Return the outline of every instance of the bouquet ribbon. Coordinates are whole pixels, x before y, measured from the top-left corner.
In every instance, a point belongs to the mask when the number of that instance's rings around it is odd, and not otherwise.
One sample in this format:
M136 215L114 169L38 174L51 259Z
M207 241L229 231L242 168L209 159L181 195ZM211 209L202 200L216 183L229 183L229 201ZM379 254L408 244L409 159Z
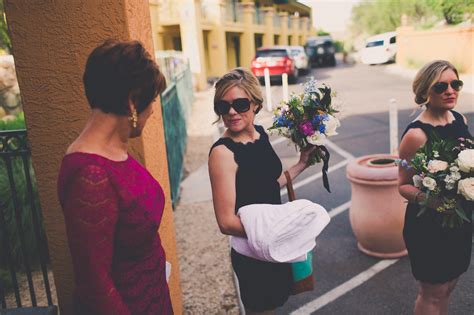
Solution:
M327 175L329 164L330 154L326 147L324 146L319 146L319 147L324 153L321 158L322 158L323 162L323 166L322 170L323 174L323 184L325 188L328 192L332 192L330 190L328 175Z

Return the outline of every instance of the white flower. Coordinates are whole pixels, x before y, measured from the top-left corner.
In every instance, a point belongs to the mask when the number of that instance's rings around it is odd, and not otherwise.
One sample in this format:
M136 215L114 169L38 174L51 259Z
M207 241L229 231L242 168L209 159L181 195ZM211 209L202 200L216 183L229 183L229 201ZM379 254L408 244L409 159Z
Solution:
M330 136L337 135L336 129L340 126L340 123L338 119L331 115L326 115L328 116L327 120L324 121L325 129L325 134L326 136Z
M474 149L468 149L460 152L456 161L459 168L462 172L468 173L472 171L474 171Z
M428 177L425 177L422 182L423 186L427 188L432 191L434 190L437 185L436 181L432 178Z
M430 173L434 173L445 170L449 167L447 166L449 166L447 162L440 160L431 160L428 164L428 170Z
M305 137L308 142L309 143L313 145L323 145L325 142L326 138L325 134L321 133L318 131L316 131L313 135Z
M423 178L419 175L414 175L412 179L415 187L420 188L424 187L423 186Z
M439 156L439 152L437 151L433 151L433 156L436 158L440 157Z
M450 171L454 173L459 172L459 168L456 166L454 165L450 167Z
M457 193L460 194L465 197L465 199L470 201L474 201L474 178L470 177L472 178L467 178L463 179L458 182L458 186Z
M446 184L446 188L447 190L451 190L455 188L457 180L456 178L451 175L447 175L444 179L444 180Z

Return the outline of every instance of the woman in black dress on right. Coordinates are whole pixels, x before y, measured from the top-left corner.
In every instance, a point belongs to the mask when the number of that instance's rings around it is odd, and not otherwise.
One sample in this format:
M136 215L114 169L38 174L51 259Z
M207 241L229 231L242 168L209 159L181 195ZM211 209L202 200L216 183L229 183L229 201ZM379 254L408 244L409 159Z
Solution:
M410 170L400 166L399 171L399 193L409 201L406 212L403 234L411 264L412 272L419 285L419 290L414 309L414 314L447 314L449 297L455 286L460 275L468 269L471 257L472 235L472 226L470 222L464 222L462 226L457 228L441 227L441 214L435 210L440 204L439 200L429 199L428 204L429 209L422 215L418 217L419 204L425 200L425 194L413 185L412 177L414 173ZM459 78L458 72L452 64L446 61L438 60L429 63L419 70L413 82L413 88L416 103L425 107L424 111L408 126L402 138L400 146L400 158L408 161L413 158L417 150L430 140L431 131L435 130L441 138L446 139L470 138L466 118L452 109L456 106L459 91L463 85ZM471 219L472 209L467 208L467 217Z

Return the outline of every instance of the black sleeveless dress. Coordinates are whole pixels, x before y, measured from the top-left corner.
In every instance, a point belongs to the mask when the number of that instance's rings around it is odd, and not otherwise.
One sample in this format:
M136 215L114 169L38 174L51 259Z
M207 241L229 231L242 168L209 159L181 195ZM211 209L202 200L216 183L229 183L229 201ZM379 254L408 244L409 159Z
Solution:
M262 126L254 126L260 135L259 139L252 143L245 144L236 142L229 138L221 138L212 145L211 150L216 146L225 145L234 155L234 159L238 166L236 177L236 194L235 213L240 207L251 204L281 204L280 187L277 181L282 173L282 163L274 151ZM265 262L242 255L231 249L231 256L232 265L239 281L241 299L246 309L261 312L267 310L271 310L283 305L289 297L292 283L291 264Z
M458 277L468 269L471 258L472 236L472 222L466 222L459 228L441 227L442 215L429 208L425 213L418 217L417 216L421 206L413 203L408 203L405 216L403 234L410 260L413 275L418 281L429 283L444 283ZM461 137L467 138L471 136L461 114L451 110L455 118L453 122L444 126L435 126L417 121L412 122L406 129L403 135L411 128L421 128L430 140L430 134L433 129L444 139L457 139ZM464 208L468 218L472 218L472 203Z

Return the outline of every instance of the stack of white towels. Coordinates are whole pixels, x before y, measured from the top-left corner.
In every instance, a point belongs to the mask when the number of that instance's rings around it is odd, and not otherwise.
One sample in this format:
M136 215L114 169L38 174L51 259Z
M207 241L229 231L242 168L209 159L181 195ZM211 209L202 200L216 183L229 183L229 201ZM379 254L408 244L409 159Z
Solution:
M247 238L231 236L231 245L238 253L258 260L281 263L302 261L306 260L306 254L314 248L316 244L316 238L329 223L330 218L326 210L321 206L308 200L301 199L279 205L263 204L255 204L244 206L239 209L237 214L240 218L246 232Z

